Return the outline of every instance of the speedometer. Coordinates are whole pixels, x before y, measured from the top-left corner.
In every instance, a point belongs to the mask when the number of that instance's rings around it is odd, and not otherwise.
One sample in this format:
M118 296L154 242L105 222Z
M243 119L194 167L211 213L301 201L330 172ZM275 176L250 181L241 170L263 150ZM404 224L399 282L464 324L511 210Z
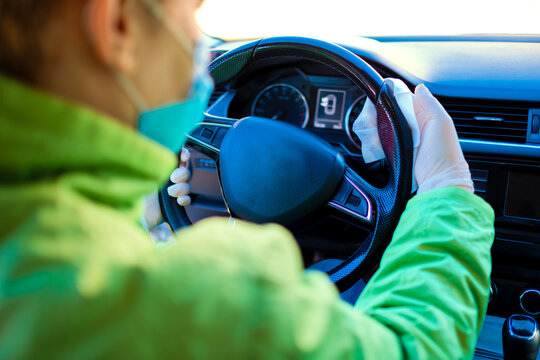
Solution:
M302 92L292 85L284 84L280 83L271 85L263 89L256 97L252 107L252 116L268 118L287 122L303 128L307 126L309 118L309 109L307 101Z

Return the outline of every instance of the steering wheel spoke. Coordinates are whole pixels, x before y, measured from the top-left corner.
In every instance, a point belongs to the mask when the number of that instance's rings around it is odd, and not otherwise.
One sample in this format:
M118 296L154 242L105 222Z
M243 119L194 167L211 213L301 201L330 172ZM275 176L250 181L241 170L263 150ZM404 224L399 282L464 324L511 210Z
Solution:
M353 222L368 231L374 231L376 224L376 201L372 195L371 186L351 169L347 167L343 179L336 192L333 198L328 202L328 206L331 210L333 215L348 222Z
M197 128L190 133L187 137L186 144L196 150L208 156L216 161L219 157L221 145L224 138L229 129L233 127L238 120L229 118L221 117L205 114L204 121L198 124Z

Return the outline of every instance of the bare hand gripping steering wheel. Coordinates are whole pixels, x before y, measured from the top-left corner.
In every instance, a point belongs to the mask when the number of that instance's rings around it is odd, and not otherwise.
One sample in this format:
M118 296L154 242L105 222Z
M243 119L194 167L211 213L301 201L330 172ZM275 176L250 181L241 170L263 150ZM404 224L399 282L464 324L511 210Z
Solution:
M338 71L359 87L376 106L379 135L390 169L389 183L383 188L376 188L368 183L347 165L339 152L317 136L288 124L269 119L250 117L238 120L207 115L203 123L189 135L187 144L216 160L223 197L232 216L258 223L274 222L284 225L294 224L316 210L326 206L334 209L335 214L370 231L370 235L350 257L328 272L329 278L344 292L369 271L382 254L388 243L410 196L411 190L413 155L412 138L407 122L397 104L392 91L379 74L358 56L337 45L309 38L279 37L254 42L235 49L216 59L210 66L210 71L218 86L232 83L253 67L262 68L292 60L317 62ZM176 230L191 223L184 210L168 195L165 187L159 196L165 220Z

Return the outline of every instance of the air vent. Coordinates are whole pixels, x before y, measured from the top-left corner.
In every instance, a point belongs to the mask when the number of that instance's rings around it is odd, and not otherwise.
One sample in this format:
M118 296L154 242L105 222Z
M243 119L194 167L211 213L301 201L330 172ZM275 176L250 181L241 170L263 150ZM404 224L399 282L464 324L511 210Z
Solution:
M451 100L441 100L443 105L453 119L458 133L459 137L465 139L473 139L504 142L521 143L525 143L527 138L527 131L529 107L523 104L517 103L490 101L477 101L462 99L453 99Z
M210 108L225 92L225 90L217 88L216 88L212 94L209 101L207 108ZM210 60L213 61L228 51L222 50L212 50L210 54Z
M207 108L209 108L225 93L225 89L221 89L217 88L219 89L215 89L213 93L211 95Z

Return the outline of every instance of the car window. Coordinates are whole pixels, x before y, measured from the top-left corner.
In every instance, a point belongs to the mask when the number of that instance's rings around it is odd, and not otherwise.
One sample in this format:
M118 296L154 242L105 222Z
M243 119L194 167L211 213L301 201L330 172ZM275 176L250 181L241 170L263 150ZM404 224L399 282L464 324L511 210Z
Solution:
M302 0L206 0L200 9L198 17L202 30L210 35L224 39L235 39L287 35L300 35L332 37L346 35L380 36L389 35L449 35L472 34L540 34L540 26L538 20L540 16L540 0L458 0L450 1L414 0L405 1L401 0L366 1L352 0L328 0L324 1Z

